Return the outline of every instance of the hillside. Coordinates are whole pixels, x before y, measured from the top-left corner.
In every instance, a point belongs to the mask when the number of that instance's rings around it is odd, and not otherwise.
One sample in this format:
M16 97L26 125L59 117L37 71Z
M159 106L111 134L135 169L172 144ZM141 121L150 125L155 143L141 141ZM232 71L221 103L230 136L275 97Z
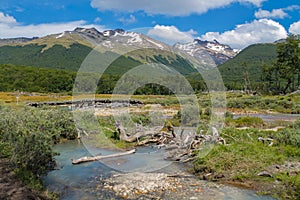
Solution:
M24 65L43 68L62 69L73 71L79 70L78 69L84 59L92 49L91 48L78 43L74 43L68 48L57 44L46 50L42 51L47 45L29 44L22 46L4 46L0 47L0 63L3 64Z
M214 41L213 42L196 40L192 43L183 44L171 46L140 33L127 31L120 29L112 30L108 30L101 32L94 28L77 28L72 31L67 31L38 38L20 38L0 39L0 64L10 64L20 66L24 65L42 68L60 69L72 71L77 71L85 58L96 45L99 55L99 59L103 56L116 57L116 55L122 55L128 51L132 53L122 56L110 66L111 68L106 72L113 74L122 74L132 68L142 63L147 63L151 62L164 64L176 70L184 75L188 75L196 71L194 67L186 57L191 55L199 61L202 69L213 67L226 61L236 55L236 51L227 46Z
M273 63L277 56L276 49L276 45L271 43L268 44L255 44L250 46L246 48L242 51L236 56L218 67L221 74L222 74L223 80L226 86L230 89L236 89L239 87L241 87L244 82L244 77L247 72L251 83L252 84L260 82L261 76L261 68L264 64L269 65Z
M174 69L191 80L197 85L197 81L203 82L199 74L188 58L190 56L201 62L200 69L208 69L222 63L218 68L223 78L225 85L228 89L242 89L245 77L247 73L252 86L260 82L261 78L261 67L265 64L270 66L276 57L276 44L257 44L249 46L236 55L238 51L230 48L229 46L221 44L216 41L201 41L196 39L194 42L183 44L177 44L172 47L140 33L125 31L121 29L111 30L100 32L93 28L88 29L82 28L76 28L75 30L46 36L39 38L28 38L0 39L0 64L7 64L19 66L29 66L41 68L65 70L75 72L79 69L82 63L92 50L97 46L96 58L102 61L87 72L95 72L102 65L110 64L108 69L104 72L108 75L120 76L135 67L150 62L163 64ZM104 60L110 61L109 57L113 59L113 63L105 63Z

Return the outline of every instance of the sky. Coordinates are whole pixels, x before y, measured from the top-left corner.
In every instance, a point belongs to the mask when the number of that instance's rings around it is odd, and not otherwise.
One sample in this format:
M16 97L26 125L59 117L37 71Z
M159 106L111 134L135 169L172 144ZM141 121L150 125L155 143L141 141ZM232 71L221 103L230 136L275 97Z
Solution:
M234 48L242 49L252 44L257 43L273 42L286 37L290 34L300 34L300 0L38 0L0 0L0 38L28 37L43 36L47 35L75 29L77 27L95 27L100 31L119 28L126 30L141 32L160 40L172 44L179 42L183 43L191 42L196 38L209 41L216 40L223 44L227 44Z

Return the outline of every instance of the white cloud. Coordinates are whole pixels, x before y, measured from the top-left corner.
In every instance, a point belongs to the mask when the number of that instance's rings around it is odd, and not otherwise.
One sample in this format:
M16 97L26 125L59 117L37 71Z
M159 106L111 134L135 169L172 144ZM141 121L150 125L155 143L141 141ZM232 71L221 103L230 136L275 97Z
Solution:
M208 10L222 7L227 6L231 4L236 2L245 3L250 3L257 6L260 6L262 2L267 0L91 0L91 6L101 11L106 11L106 10L122 12L128 12L143 11L151 15L154 14L160 14L172 16L184 16L189 15L193 13L201 14L207 12Z
M293 34L300 34L300 21L299 21L297 22L296 22L290 25L289 32Z
M96 17L94 20L95 23L99 23L102 19L100 17Z
M300 9L300 6L298 5L292 5L287 7L283 10L286 10L291 11L298 10Z
M9 24L16 24L17 22L15 18L11 16L7 15L9 14L5 14L2 12L0 12L0 23Z
M194 36L192 36L198 33L192 29L186 32L184 32L180 31L177 27L173 26L155 25L153 28L148 31L148 35L157 39L165 42L169 44L173 44L177 42L183 42L181 43L190 42L194 40Z
M271 11L259 9L255 14L255 17L258 18L275 18L275 19L277 18L282 19L288 16L288 14L283 10L285 9L274 9L270 12Z
M130 18L125 18L123 17L118 20L119 21L126 25L127 24L135 23L137 21L134 15L131 14L129 17Z
M300 10L300 6L298 5L292 5L284 8L274 9L271 11L259 9L255 14L255 17L260 19L263 18L272 18L276 19L277 18L282 19L290 16L288 14L287 12L290 12L296 10Z
M90 27L94 27L98 29L99 30L103 30L106 28L98 25L88 24L84 20L74 21L62 23L49 23L39 24L21 25L23 24L17 22L13 17L0 13L0 38L26 37L44 36L46 35L58 33L68 30L72 30L76 28L77 27L83 27L87 28Z
M279 39L285 38L287 37L287 33L284 27L279 23L269 19L262 19L258 20L254 20L253 22L239 25L233 30L222 33L216 32L209 32L201 36L201 39L206 40L213 40L215 39L222 43L227 44L234 48L238 48L241 49L246 47L249 45L256 43L260 43L273 42Z

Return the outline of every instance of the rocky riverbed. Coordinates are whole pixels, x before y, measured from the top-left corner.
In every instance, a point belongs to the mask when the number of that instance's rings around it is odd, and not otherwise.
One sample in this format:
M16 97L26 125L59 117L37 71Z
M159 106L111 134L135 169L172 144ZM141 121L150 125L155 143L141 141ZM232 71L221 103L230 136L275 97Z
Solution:
M58 193L61 199L65 200L82 199L178 199L182 200L187 199L247 199L251 200L258 199L271 199L273 198L262 196L258 196L254 191L241 189L234 187L213 182L209 182L202 180L186 171L187 167L186 164L173 163L164 167L156 167L154 171L145 172L145 170L125 170L127 173L120 172L120 170L114 170L108 166L115 166L107 160L100 162L95 162L85 163L78 165L72 165L70 158L75 157L88 156L85 147L73 141L55 146L55 150L60 152L60 156L56 157L57 163L57 170L49 172L45 180L45 186L51 191ZM152 165L162 164L155 159L151 159L151 163L144 163L142 158L149 154L140 153L121 157L125 162L120 162L120 166L132 168L139 164ZM103 156L106 152L102 150ZM147 166L141 169L148 169ZM148 149L143 150L148 151Z
M192 176L187 174L175 174L173 175L165 173L149 173L136 172L132 173L120 174L115 174L111 177L105 180L104 181L104 189L110 190L114 192L116 196L126 199L199 199L204 196L213 198L215 196L214 193L208 194L203 194L206 190L201 183Z

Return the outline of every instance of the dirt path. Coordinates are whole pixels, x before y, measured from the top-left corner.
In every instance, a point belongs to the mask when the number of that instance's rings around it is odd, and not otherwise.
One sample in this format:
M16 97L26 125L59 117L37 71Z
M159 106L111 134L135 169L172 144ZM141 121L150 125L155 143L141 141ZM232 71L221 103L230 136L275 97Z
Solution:
M0 199L5 200L41 200L48 199L43 196L32 190L24 185L18 178L15 174L14 172L14 168L8 159L0 159L0 175L1 173L0 180Z

